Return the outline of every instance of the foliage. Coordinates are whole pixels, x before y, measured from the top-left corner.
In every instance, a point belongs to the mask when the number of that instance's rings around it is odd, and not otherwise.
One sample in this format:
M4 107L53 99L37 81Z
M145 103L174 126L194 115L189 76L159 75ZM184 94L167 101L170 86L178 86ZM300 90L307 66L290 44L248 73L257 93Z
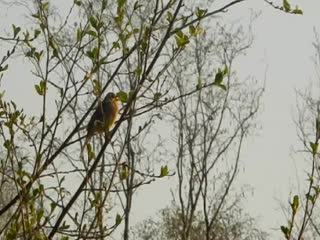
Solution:
M240 206L236 204L220 214L211 231L210 232L210 240L217 240L261 240L266 239L267 234L257 229L255 225L255 220L251 218L242 211ZM159 211L159 216L156 220L153 218L149 218L145 220L140 224L132 228L133 234L133 239L152 240L164 239L165 240L177 240L181 239L183 226L183 219L181 211L178 207L174 205L163 209ZM189 240L199 240L206 239L206 228L204 220L203 222L204 217L201 212L197 212L193 220Z
M318 200L320 192L319 165L318 166L319 156L319 148L318 148L320 137L320 107L318 94L314 95L312 89L306 89L305 92L301 91L297 91L297 114L296 124L298 132L298 136L304 150L301 156L308 160L308 165L309 169L306 170L306 183L301 193L294 195L289 203L289 207L287 211L288 215L288 223L280 227L282 233L285 239L290 240L296 239L300 240L305 239L315 239L319 238L320 234L318 227L319 220L318 218L319 208ZM317 37L314 46L316 51L315 66L317 70L319 68L320 50L320 43Z
M184 52L193 47L208 30L205 23L214 17L220 15L245 0L235 0L218 7L210 1L207 8L202 8L199 4L181 0L135 2L123 0L113 1L74 0L59 6L53 1L35 0L22 5L32 23L19 26L12 24L9 36L0 36L1 49L6 49L0 62L0 79L7 82L12 72L17 71L15 63L21 63L32 74L30 86L36 101L27 112L28 100L18 105L1 90L0 97L0 114L1 160L1 194L7 189L11 190L1 204L0 217L5 220L0 225L0 237L4 239L47 239L62 238L103 239L113 235L118 226L123 226L124 239L128 239L133 194L144 186L164 177L172 177L173 171L166 165L157 166L155 159L161 158L161 141L156 142L151 134L156 120L161 119L162 110L187 101L187 97L211 91L210 98L218 96L226 102L233 87L231 61L224 61L214 65L208 71L209 79L201 74L190 80L195 87L182 89L180 83L171 74ZM115 92L121 101L120 117L111 131L94 137L89 144L85 144L86 126L89 117L108 92ZM243 138L247 133L246 115L249 120L258 111L254 96L243 115L238 116L229 110L229 115L238 130L233 139ZM214 217L210 217L210 226L214 223L221 210L220 206ZM286 1L284 12L294 13ZM228 186L220 202L221 207L229 191ZM229 185L233 182L238 167L235 167ZM240 153L242 139L238 144L235 152ZM84 144L88 146L85 154L81 154ZM202 100L202 106L211 103ZM240 102L235 100L233 108Z

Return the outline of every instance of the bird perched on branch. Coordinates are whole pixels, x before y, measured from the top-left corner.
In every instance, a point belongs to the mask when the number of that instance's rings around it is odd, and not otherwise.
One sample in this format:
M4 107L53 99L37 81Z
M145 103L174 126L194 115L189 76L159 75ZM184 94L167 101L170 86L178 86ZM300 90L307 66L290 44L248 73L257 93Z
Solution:
M109 92L106 96L103 101L98 103L98 105L89 122L87 126L87 134L84 146L86 146L90 140L93 135L98 134L108 133L111 128L113 127L114 123L115 122L118 115L119 107L118 102L119 104L119 100L118 98L113 92Z

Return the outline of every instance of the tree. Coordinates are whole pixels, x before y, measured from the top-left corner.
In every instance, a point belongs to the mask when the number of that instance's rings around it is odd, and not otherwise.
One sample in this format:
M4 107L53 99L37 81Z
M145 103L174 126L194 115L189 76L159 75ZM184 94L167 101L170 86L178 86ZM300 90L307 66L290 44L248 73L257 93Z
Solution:
M250 47L252 39L250 33L244 31L243 27L234 26L229 29L218 24L211 29L206 25L207 34L194 42L192 47L179 56L178 64L173 63L169 74L171 78L175 79L178 95L183 96L169 114L173 119L169 121L174 123L173 131L177 147L172 154L176 160L177 190L173 197L174 204L161 212L160 220L156 221L149 219L142 223L138 231L134 231L138 239L249 239L259 239L264 237L262 233L252 234L251 229L243 228L249 220L246 216L237 218L234 214L240 210L239 204L241 200L241 196L230 194L237 175L240 163L242 144L245 139L255 128L255 117L258 112L260 99L263 89L258 87L251 79L238 80L233 70L234 63L240 55L245 54L246 49ZM211 66L225 66L224 69L219 69L215 75L210 72ZM217 89L201 88L208 84L216 85ZM186 94L192 90L198 93L193 95Z
M35 82L34 91L38 96L39 111L32 114L26 114L21 107L1 93L0 100L1 140L6 159L2 159L1 172L9 174L2 177L2 181L9 179L14 182L12 193L0 209L0 216L9 215L0 231L1 238L10 239L52 239L56 236L80 238L107 238L124 222L124 238L128 239L131 203L134 191L154 180L168 175L168 169L163 165L160 175L149 169L137 169L152 151L142 147L141 142L148 137L147 130L151 128L155 110L170 105L190 95L203 91L207 88L217 88L221 91L229 89L223 82L228 75L230 66L216 66L213 82L206 84L197 81L198 89L176 94L171 88L168 93L163 92L164 86L173 86L178 84L174 78L168 78L168 70L178 58L206 29L202 27L202 23L244 1L240 0L231 1L220 7L211 2L210 8L202 8L181 0L141 2L113 1L85 1L75 0L67 6L55 6L53 1L34 0L32 6L29 1L25 6L33 23L24 27L12 25L11 35L0 37L2 47L8 50L0 62L1 80L5 79L10 70L14 70L14 61L28 61ZM80 154L84 144L85 127L89 117L108 91L116 92L122 103L121 115L111 131L100 137L96 136L91 143L86 146L85 157ZM285 0L282 11L296 13L290 7Z
M267 234L260 230L255 228L255 219L250 217L242 211L240 206L235 205L227 211L219 214L219 215L213 226L210 236L210 240L241 240L239 239L261 240L266 239ZM132 231L133 239L152 240L162 239L171 240L181 239L184 226L181 210L175 206L171 206L161 210L157 218L148 218L138 225L133 227ZM204 217L199 211L194 216L191 226L189 240L198 240L207 239L206 223L203 221Z
M320 237L318 211L319 213L318 198L320 193L319 170L319 152L318 147L320 136L320 112L319 97L312 89L308 88L303 91L297 91L297 118L295 121L297 128L297 133L302 149L297 152L298 159L306 159L306 184L303 185L302 192L296 193L289 202L289 206L285 209L287 214L288 224L281 226L281 230L285 239L289 240L294 239L302 240L305 239L316 239ZM316 71L319 69L320 49L320 44L317 33L316 35L316 40L313 44L316 52L314 60Z

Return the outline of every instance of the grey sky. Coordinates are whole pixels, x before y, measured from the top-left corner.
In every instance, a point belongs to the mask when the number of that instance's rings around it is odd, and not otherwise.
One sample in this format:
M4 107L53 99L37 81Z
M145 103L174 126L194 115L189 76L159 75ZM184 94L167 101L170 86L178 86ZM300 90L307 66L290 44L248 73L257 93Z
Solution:
M259 116L261 129L255 137L249 139L245 145L242 157L242 163L243 169L240 175L238 186L245 184L251 185L254 190L253 195L248 194L245 209L254 216L258 216L259 222L262 228L271 234L270 239L283 239L279 227L287 223L280 206L280 202L287 204L289 197L299 193L296 187L297 183L305 184L307 166L303 159L292 159L293 148L297 149L302 147L298 141L295 125L293 119L296 110L295 106L296 102L295 89L303 89L310 85L311 79L318 87L314 65L311 58L315 53L312 43L314 39L314 28L319 29L319 15L320 3L316 1L290 1L294 7L296 2L304 12L304 16L288 15L274 9L267 5L262 1L252 0L237 6L229 11L226 19L231 22L236 19L247 20L251 9L262 13L253 25L254 42L252 48L248 50L247 55L238 60L237 72L240 77L251 75L262 85L266 79L266 90L262 102L262 110ZM155 213L154 203L158 201L159 207L166 205L165 196L170 200L170 193L161 192L165 198L159 199L158 195L153 194L153 186L146 187L144 194L140 193L135 206L137 212L144 212L151 215ZM154 184L159 189L165 191L168 181L162 181ZM136 216L137 221L143 216Z
M244 62L240 64L239 71L245 74L247 72L252 73L259 81L264 79L264 70L268 65L266 79L266 90L263 102L263 111L260 116L262 129L257 137L248 141L243 159L245 170L242 175L241 181L250 184L254 187L254 196L248 199L247 208L254 214L260 215L262 227L274 233L273 237L281 236L279 229L280 225L285 224L286 220L283 216L278 200L286 204L292 190L291 196L298 193L298 189L293 189L293 185L297 185L297 172L301 183L305 184L306 174L305 176L306 167L304 159L295 159L291 158L293 146L296 150L302 147L297 139L296 130L293 119L296 110L295 106L296 102L295 89L303 89L310 85L311 80L314 80L314 87L318 86L316 79L315 68L311 58L315 53L312 43L314 39L314 27L319 30L319 16L318 12L320 5L318 1L292 1L293 6L297 3L304 12L304 16L289 16L273 9L259 1L252 1L242 5L241 12L247 11L245 5L263 12L254 25L255 42L253 47L249 50Z
M297 141L296 130L293 120L296 99L294 88L302 89L308 86L312 79L316 80L315 69L311 59L315 52L312 46L314 39L314 27L320 31L320 1L314 1L290 0L293 6L298 5L304 12L304 16L289 15L272 8L260 0L250 0L230 9L226 16L227 22L236 19L247 19L250 14L250 8L255 11L261 11L261 15L255 22L253 26L253 33L255 38L253 46L237 65L237 72L240 77L251 75L262 85L266 75L266 91L262 100L263 107L259 119L262 128L255 137L248 140L243 151L242 162L243 169L240 174L238 185L249 184L254 188L254 194L247 196L246 208L252 215L260 217L259 222L264 229L272 234L271 239L280 239L281 234L279 230L280 225L285 224L286 220L281 212L278 200L286 203L292 190L294 195L298 190L293 188L297 183L296 169L300 177L300 181L304 183L305 177L304 173L306 165L303 159L292 160L292 146L299 146ZM5 89L7 98L11 98L19 105L24 107L27 112L37 111L37 97L34 93L33 86L30 82L31 75L29 71L23 64L18 64L15 69L19 68L17 72L11 73L13 78L5 78L1 87ZM138 221L149 215L153 214L159 209L167 204L170 199L170 192L166 190L170 180L164 179L154 183L150 186L145 186L143 191L140 191L133 205L133 220ZM3 9L0 2L0 16L2 20L0 32L3 32L3 26L11 27L11 23L22 24L23 17L21 12ZM317 82L313 86L318 86Z

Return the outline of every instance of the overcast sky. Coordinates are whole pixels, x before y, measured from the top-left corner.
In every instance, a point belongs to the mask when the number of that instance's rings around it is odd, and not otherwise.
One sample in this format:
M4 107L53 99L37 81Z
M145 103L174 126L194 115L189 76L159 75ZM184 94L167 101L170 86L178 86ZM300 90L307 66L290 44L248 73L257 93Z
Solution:
M238 185L249 184L254 188L254 195L247 195L246 209L253 215L259 217L259 222L263 229L272 234L271 239L280 239L281 234L279 230L279 225L287 223L280 209L279 200L286 204L292 190L292 195L298 192L293 188L297 183L297 171L300 176L300 181L304 182L304 169L305 165L303 159L292 159L292 147L299 147L293 117L296 111L295 106L296 101L295 88L302 89L308 86L312 80L316 83L316 75L314 65L310 58L315 54L312 44L314 40L314 28L320 30L320 2L316 0L301 1L290 1L294 7L297 3L305 14L300 16L285 14L272 8L261 0L250 0L230 9L226 16L228 21L236 19L247 19L250 14L250 9L261 13L260 17L256 20L253 26L253 32L255 39L253 46L238 65L237 71L240 76L244 77L250 75L254 76L261 85L266 79L266 90L262 103L262 110L259 117L261 129L255 137L248 140L243 153L242 164L245 168L241 170ZM149 215L153 214L170 201L170 193L166 190L167 180L159 180L151 186L146 186L144 191L140 193L133 206L134 213L133 220L138 221ZM22 78L31 77L29 70L21 64L15 80L3 82L2 87L6 89L8 98L12 97L14 101L21 105L28 111L35 111L36 104L31 104L29 109L25 102L27 97L30 102L36 102L35 94L28 97L26 89L34 87ZM12 21L18 25L24 23L22 12L5 9L0 2L1 33L4 25L11 26Z
M260 1L252 1L245 3L239 8L241 13L245 14L248 6L261 11L261 15L254 24L254 33L255 39L253 47L249 50L245 60L238 70L251 72L257 79L263 81L265 68L267 67L266 78L266 90L263 101L263 110L260 116L262 129L257 137L248 141L244 154L245 170L242 174L241 182L251 184L254 188L254 197L248 198L247 207L251 213L260 215L263 228L270 232L275 236L280 236L279 226L286 223L279 204L279 200L286 203L290 195L298 194L298 189L292 188L299 182L306 183L306 165L303 159L296 159L292 149L302 148L296 134L296 127L293 121L296 113L296 100L295 89L305 89L313 80L314 86L318 86L314 64L310 58L316 54L312 44L314 40L314 28L320 30L319 1L290 1L294 7L297 3L304 12L303 16L291 16L275 10ZM240 13L235 10L234 14ZM297 180L297 173L300 179Z
M261 84L266 80L266 90L262 102L262 110L259 117L261 129L255 137L248 140L242 155L242 165L246 167L241 171L238 185L249 184L255 189L253 195L249 195L245 207L253 216L258 216L260 226L272 235L269 239L283 239L279 228L286 223L279 201L286 205L289 198L298 193L298 189L294 189L299 182L305 184L306 177L305 173L308 169L303 159L294 158L293 149L297 149L302 147L298 140L294 121L296 98L295 89L305 89L313 80L314 86L318 86L316 76L315 67L311 58L316 54L312 44L314 40L314 28L320 30L320 1L290 1L294 7L297 3L304 12L303 16L285 14L272 8L262 1L252 0L232 8L226 15L228 21L239 19L247 20L250 14L250 9L262 13L253 25L254 44L248 51L247 55L241 58L242 62L238 63L237 69L238 75L244 77L251 75ZM135 205L137 212L145 211L151 214L155 212L154 203L167 204L164 197L162 201L152 193L153 186L149 186L150 191L138 198ZM165 183L157 182L159 189L166 190ZM170 199L170 194L161 193ZM140 219L141 215L136 218Z

